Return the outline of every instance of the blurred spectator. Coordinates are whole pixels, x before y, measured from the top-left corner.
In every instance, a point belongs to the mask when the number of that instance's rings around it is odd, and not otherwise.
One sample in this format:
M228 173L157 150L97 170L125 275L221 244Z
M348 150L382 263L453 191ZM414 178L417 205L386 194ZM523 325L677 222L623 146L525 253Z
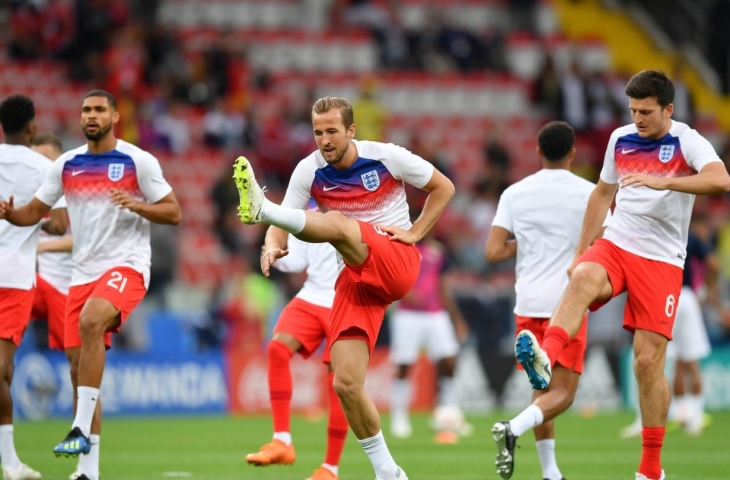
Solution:
M191 145L190 129L183 105L178 101L174 100L170 102L167 110L158 116L155 120L153 126L162 143L162 145L174 153L182 153L190 149Z
M540 73L537 78L535 89L535 102L538 107L542 109L547 117L551 119L555 119L559 118L561 110L562 94L560 80L556 70L554 61L552 56L547 56L546 60Z
M242 113L234 111L227 107L227 102L223 99L219 99L214 102L214 106L207 111L203 118L203 136L205 145L214 148L224 148L233 149L241 146L246 125L246 120Z
M355 114L356 136L357 140L363 140L382 141L384 137L384 133L388 116L387 108L376 98L377 82L376 78L372 76L367 76L361 82L360 96L352 102Z
M178 252L175 227L171 225L164 225L151 222L150 229L150 238L152 254L151 261L151 269L149 286L147 292L146 299L153 301L159 306L163 308L168 308L165 292L168 286L174 281L178 259Z
M584 76L576 62L572 62L568 71L560 78L562 103L559 119L567 122L578 132L586 131L590 125L588 111L588 101L586 91L586 85Z
M683 72L683 61L679 58L675 63L671 77L675 88L675 95L673 103L674 107L672 117L674 120L692 125L694 118L694 107L692 95L689 89L682 78Z
M511 27L515 30L524 30L532 32L536 31L535 25L536 23L536 11L538 0L509 0L509 4L511 19Z
M214 215L213 226L214 232L227 252L233 255L237 255L241 253L241 241L239 237L238 230L240 223L236 214L239 198L238 192L229 169L225 169L213 186L211 190L210 195L214 208Z
M22 60L34 60L40 58L43 52L42 36L43 22L41 11L43 5L42 2L23 2L13 6L11 11L9 39L9 54L11 59Z
M716 0L711 6L708 13L709 23L709 52L710 62L718 75L720 82L721 91L726 94L730 93L730 0Z

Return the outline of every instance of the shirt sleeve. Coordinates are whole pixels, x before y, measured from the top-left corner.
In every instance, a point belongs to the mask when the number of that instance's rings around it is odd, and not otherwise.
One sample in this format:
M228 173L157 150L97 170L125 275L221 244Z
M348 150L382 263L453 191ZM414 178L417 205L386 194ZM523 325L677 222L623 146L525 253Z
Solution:
M67 208L67 204L66 201L65 196L63 196L53 205L52 210Z
M619 135L618 131L614 131L609 140L604 157L604 163L600 175L600 179L604 181L605 183L614 185L618 183L618 177L616 169L615 151L617 142Z
M55 206L58 201L62 198L64 193L62 179L62 173L65 162L68 157L62 156L50 165L47 171L43 182L34 196L43 203L49 206Z
M289 252L287 256L277 259L272 266L278 270L286 273L303 272L308 266L308 256L309 244L306 243L298 239L292 235L289 235L287 241L288 245L287 248Z
M431 180L434 170L434 166L419 156L402 147L392 144L383 144L386 150L383 161L386 167L394 177L418 188L422 188Z
M156 203L167 195L172 192L172 188L164 178L161 167L158 160L150 154L145 154L135 159L135 165L137 169L137 181L141 192L145 199L150 203Z
M716 162L721 162L721 160L708 140L703 137L694 129L689 129L680 138L681 149L687 163L694 171L699 172L708 164Z
M285 207L299 209L306 209L311 197L311 188L314 178L316 167L309 157L299 162L295 168L291 176L282 205Z
M510 205L510 190L509 188L503 192L498 203L497 210L492 222L492 226L497 226L505 229L514 234L513 220Z

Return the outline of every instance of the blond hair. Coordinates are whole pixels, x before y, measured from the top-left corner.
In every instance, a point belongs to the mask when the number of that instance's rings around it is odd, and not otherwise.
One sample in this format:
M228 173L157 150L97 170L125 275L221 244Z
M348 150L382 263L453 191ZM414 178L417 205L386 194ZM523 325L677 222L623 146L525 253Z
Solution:
M338 109L344 125L348 129L354 122L354 114L352 105L347 99L338 97L326 96L325 97L318 99L314 104L312 108L312 116L325 113L333 109Z

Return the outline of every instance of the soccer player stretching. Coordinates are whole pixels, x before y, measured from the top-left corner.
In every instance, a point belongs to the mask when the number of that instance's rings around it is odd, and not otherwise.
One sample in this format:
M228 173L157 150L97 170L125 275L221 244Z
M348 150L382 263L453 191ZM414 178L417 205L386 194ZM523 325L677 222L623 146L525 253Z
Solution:
M494 263L517 257L516 272L516 303L514 311L518 330L528 330L538 339L542 339L560 295L568 283L567 269L570 265L579 239L589 197L595 185L571 173L570 168L575 153L573 128L565 122L550 122L542 128L538 135L538 154L542 159L543 169L512 185L501 196L486 247L487 260ZM572 404L583 368L587 337L586 321L578 333L558 358L552 372L552 380L547 390L533 392L533 403L509 422L497 422L492 430L498 449L496 464L498 473L505 479L512 478L516 439L530 429L534 430L544 480L562 480L555 456L554 419Z
M355 126L352 105L345 99L325 96L314 104L312 112L313 129L318 150L300 162L293 173L282 206L275 204L266 199L255 179L251 165L243 156L236 161L234 175L241 198L238 215L245 224L269 223L261 266L264 274L268 275L271 264L285 254L287 231L303 241L314 243L330 242L338 252L342 270L337 280L331 319L330 350L334 375L334 389L340 400L349 424L369 457L378 480L406 480L406 474L394 461L385 443L377 410L364 389L367 365L387 308L391 303L404 297L414 285L419 272L420 256L415 245L436 222L454 193L453 183L425 160L396 145L354 140ZM414 224L410 223L404 181L430 192L423 211ZM312 197L324 213L303 211Z
M77 393L76 413L71 430L64 441L53 448L56 455L77 456L91 451L91 435L99 435L101 415L94 415L99 396L105 360L105 349L111 347L111 333L117 331L145 294L149 279L151 249L149 222L179 224L182 215L177 199L166 181L156 158L135 146L115 138L112 130L119 117L114 97L105 91L93 90L84 97L80 122L87 139L87 144L64 154L54 163L41 188L27 205L15 209L12 202L0 201L0 217L20 226L37 224L59 198L65 194L70 221L74 231L74 270L67 304L64 342L70 365L73 384ZM92 467L76 478L82 480L99 480L98 463L94 472Z
M730 177L710 143L687 125L672 120L674 85L663 72L644 70L630 79L625 90L634 123L615 130L610 138L600 179L590 198L568 285L552 317L541 345L530 331L519 332L516 342L516 356L526 371L534 389L545 390L551 381L551 369L582 326L587 308L595 310L624 291L628 292L623 327L634 334L634 369L639 388L639 401L643 423L641 459L636 480L658 480L666 478L660 460L670 396L668 383L663 373L667 344L671 337L681 287L689 223L695 194L722 194L730 190ZM616 197L616 204L613 216L602 238L590 244L600 231L604 213Z
M338 273L336 253L333 247L326 243L316 244L306 243L289 234L286 256L277 260L272 266L283 272L301 272L306 270L307 278L302 288L282 311L274 330L274 335L268 346L268 379L274 431L273 440L262 447L259 452L248 454L245 459L252 464L262 466L276 464L293 464L296 458L290 427L290 406L292 394L292 379L289 364L293 355L298 352L305 358L310 357L329 336L331 309L335 294L334 286ZM336 480L338 476L338 466L348 431L348 425L337 396L332 387L333 376L329 348L325 348L323 360L330 368L328 390L330 407L327 434L327 445L325 461L307 480Z

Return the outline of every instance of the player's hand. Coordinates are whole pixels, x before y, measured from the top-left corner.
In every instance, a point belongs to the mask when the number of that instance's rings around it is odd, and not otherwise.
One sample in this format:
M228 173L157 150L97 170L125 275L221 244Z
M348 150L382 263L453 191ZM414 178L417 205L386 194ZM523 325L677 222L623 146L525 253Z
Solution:
M647 187L654 190L666 190L666 183L665 179L643 174L633 173L625 176L620 179L620 188L632 187L634 188L641 187Z
M139 209L141 203L135 200L125 191L120 190L116 189L110 189L110 198L112 203L117 207L124 208L136 213Z
M272 248L262 252L262 255L260 260L262 272L266 278L270 276L270 268L273 263L278 259L288 255L289 251L277 248Z
M14 211L14 196L11 195L7 201L3 200L0 200L0 219L7 219L11 217Z
M403 229L399 227L393 226L383 226L379 225L375 227L388 234L391 241L399 241L402 243L409 245L414 244L421 239L415 234L409 230Z

